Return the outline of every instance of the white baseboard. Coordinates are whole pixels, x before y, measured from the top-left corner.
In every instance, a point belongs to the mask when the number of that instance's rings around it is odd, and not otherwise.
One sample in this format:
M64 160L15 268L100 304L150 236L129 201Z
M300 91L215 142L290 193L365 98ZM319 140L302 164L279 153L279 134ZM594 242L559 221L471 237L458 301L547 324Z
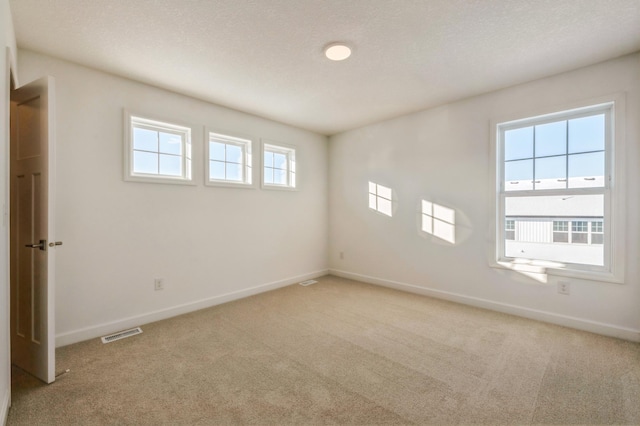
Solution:
M0 401L0 418L2 426L6 425L9 410L10 406L10 383L8 389L6 389L5 393Z
M635 342L640 342L640 330L627 328L599 322L518 306L488 300L414 285L340 270L330 269L328 273L341 277L409 292L482 308L554 324Z
M328 270L322 270L264 284L233 292L171 307L114 321L67 332L56 335L56 348L98 337L126 329L154 322L228 302L265 292L300 282L309 279L317 278L328 274Z

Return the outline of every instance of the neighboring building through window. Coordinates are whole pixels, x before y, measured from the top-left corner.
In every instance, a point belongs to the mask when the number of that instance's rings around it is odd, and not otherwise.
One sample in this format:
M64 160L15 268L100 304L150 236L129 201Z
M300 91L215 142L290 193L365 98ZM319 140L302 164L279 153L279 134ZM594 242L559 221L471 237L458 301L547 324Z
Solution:
M212 132L208 132L208 157L207 168L208 184L217 185L236 186L252 186L252 140L225 135Z
M392 217L392 190L389 188L369 181L369 208L377 211L383 214Z
M505 239L508 240L515 240L515 221L513 220L506 219L505 222Z
M498 260L526 259L555 262L564 269L590 271L609 271L613 254L607 236L612 223L611 210L612 203L611 180L613 159L612 136L613 103L503 123L497 125L497 175L499 191L498 228Z
M165 122L158 121L126 114L127 127L126 148L125 180L152 182L188 183L192 182L191 157L191 128Z
M296 172L295 149L291 147L284 146L267 143L263 143L263 186L273 188L285 188L292 189L296 187Z

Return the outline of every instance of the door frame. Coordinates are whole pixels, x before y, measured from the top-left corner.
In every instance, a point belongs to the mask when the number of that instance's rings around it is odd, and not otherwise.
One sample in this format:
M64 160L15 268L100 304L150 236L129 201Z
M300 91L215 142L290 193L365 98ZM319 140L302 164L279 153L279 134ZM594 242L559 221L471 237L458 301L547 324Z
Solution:
M7 386L8 390L8 408L11 404L11 320L10 265L10 244L11 238L9 222L10 220L9 214L11 206L10 181L10 98L11 91L19 86L17 69L11 49L8 45L5 49L6 70L6 80L4 81L6 93L6 98L1 101L5 103L6 109L6 115L5 119L6 125L5 132L2 136L4 140L5 162L5 174L4 178L5 190L4 210L2 212L2 221L7 231L5 241L2 241L6 248L5 259L6 268L4 277L6 285L5 292L6 314L5 320L6 341L4 345L7 351L7 359L5 364L1 368L5 368L8 380Z

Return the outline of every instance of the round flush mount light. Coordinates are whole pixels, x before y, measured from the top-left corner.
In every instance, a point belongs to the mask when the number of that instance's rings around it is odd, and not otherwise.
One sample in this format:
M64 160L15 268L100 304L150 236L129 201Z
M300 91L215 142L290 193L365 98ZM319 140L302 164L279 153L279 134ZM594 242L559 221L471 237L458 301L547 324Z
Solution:
M346 59L350 57L351 53L351 48L344 43L331 43L325 47L324 52L326 57L331 60L336 61L341 61Z

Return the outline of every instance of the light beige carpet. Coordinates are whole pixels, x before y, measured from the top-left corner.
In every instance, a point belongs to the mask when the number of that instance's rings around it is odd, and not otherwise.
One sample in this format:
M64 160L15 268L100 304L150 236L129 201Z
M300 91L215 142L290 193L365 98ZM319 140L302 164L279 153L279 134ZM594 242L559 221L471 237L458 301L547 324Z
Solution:
M14 368L12 405L8 425L106 424L157 425L206 424L300 424L640 424L640 345L632 343L329 276L314 285L289 287L146 326L143 334L104 345L97 339L61 348L57 352L58 370L71 369L50 386L43 385Z

